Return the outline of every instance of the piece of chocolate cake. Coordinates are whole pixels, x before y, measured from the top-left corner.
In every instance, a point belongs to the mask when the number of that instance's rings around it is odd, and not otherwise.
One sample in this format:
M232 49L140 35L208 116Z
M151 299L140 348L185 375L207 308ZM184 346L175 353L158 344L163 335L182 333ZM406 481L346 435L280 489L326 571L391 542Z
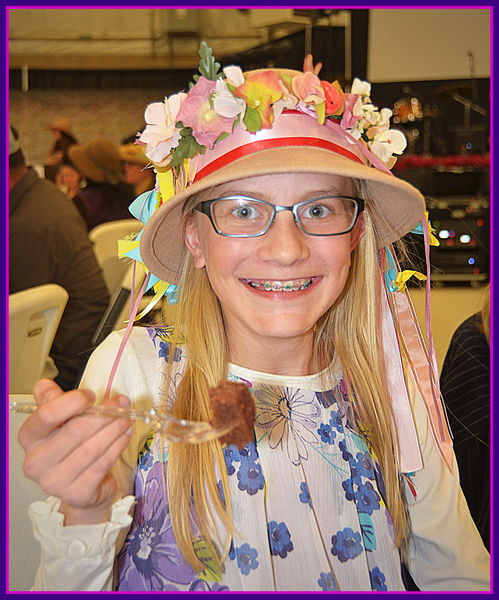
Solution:
M245 384L236 382L222 381L218 386L209 389L209 395L212 411L212 418L210 422L213 426L218 428L233 425L233 428L226 434L220 438L220 442L228 444L234 444L241 448L249 442L253 440L253 431L255 416L255 407L253 398L248 388Z

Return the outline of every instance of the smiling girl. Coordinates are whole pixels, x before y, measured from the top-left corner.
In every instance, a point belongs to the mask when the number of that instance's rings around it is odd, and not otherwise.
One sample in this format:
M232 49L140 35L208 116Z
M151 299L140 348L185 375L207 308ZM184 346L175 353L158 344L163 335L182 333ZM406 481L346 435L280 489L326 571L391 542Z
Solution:
M412 229L429 236L421 193L388 171L405 144L389 126L389 111L379 111L370 103L369 84L356 80L348 94L336 83L322 82L309 57L302 72L274 68L246 73L232 66L220 74L208 48L203 45L201 75L188 94L178 94L147 107L145 131L140 136L157 171L157 189L139 197L131 210L145 225L136 243L128 242L121 252L145 264L157 296L178 302L172 327L131 328L111 335L91 357L80 390L65 393L46 379L33 390L39 406L19 434L26 453L25 471L51 496L29 509L42 547L42 560L33 590L359 591L408 589L408 572L421 590L488 590L488 558L460 490L458 474L429 352L423 348L403 283L407 271L399 274L393 244ZM139 408L165 407L173 417L195 421L210 420L209 389L225 379L245 383L253 396L256 412L253 439L242 448L215 440L194 444L168 441L139 422L82 414L98 397L105 404Z

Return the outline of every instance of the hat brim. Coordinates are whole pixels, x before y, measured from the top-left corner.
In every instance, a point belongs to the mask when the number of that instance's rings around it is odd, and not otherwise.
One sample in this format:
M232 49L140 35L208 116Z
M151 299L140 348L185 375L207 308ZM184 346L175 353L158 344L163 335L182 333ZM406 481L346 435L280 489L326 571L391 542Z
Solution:
M372 217L379 235L379 247L389 245L412 230L424 216L425 204L423 195L410 184L394 176L318 147L282 146L277 148L267 149L240 158L221 168L177 194L156 210L144 228L140 243L140 250L143 261L152 274L170 283L178 283L185 251L184 240L184 229L181 225L181 215L184 202L192 195L215 186L242 178L271 174L300 173L341 175L352 179L365 181L368 189L368 198L364 198L367 210L373 208Z

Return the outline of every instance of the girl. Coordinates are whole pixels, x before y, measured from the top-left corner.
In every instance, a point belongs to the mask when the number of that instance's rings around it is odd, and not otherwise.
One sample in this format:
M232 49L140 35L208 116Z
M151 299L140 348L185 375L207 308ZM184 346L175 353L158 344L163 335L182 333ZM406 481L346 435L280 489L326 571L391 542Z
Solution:
M422 590L488 590L488 558L463 498L431 360L421 344L403 282L410 273L399 272L392 244L414 228L430 240L422 195L409 184L394 177L387 168L405 145L400 133L389 129L390 111L378 111L369 98L370 84L355 80L350 94L318 77L319 68L307 57L303 72L275 69L244 73L237 67L225 68L222 76L206 45L202 45L200 75L190 91L148 106L142 140L157 171L157 189L138 198L131 210L146 225L136 242L126 241L120 252L144 263L157 296L177 300L173 327L132 329L111 335L91 358L79 390L65 393L45 379L33 390L39 407L22 428L20 440L26 451L25 470L51 497L33 505L30 512L43 552L34 590L404 590L409 586L407 572ZM106 404L143 409L162 406L175 417L198 421L210 420L209 389L225 378L247 384L255 401L254 439L241 448L214 440L197 444L168 441L137 421L84 414L97 397Z

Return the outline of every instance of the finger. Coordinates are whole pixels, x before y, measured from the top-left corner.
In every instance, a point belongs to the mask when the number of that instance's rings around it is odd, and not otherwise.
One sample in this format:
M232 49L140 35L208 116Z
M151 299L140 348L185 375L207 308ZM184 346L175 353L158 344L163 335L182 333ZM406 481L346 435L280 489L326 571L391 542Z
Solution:
M25 449L33 445L41 442L52 435L62 425L71 418L81 413L92 404L95 398L95 394L88 390L76 390L60 394L58 392L58 386L54 387L47 385L47 388L42 388L40 397L41 403L37 410L26 420L20 429L18 437L21 446Z
M41 379L35 383L33 390L33 394L37 403L40 405L50 401L65 393L53 380L49 379Z
M94 438L99 431L116 422L116 427L109 429L105 435L112 435L116 431L120 433L132 425L132 420L123 417L119 418L96 415L80 415L70 419L66 422L51 436L44 439L42 443L31 448L31 452L25 463L25 470L30 473L29 477L36 478L38 473L42 473L46 470L54 467L68 459L72 453L77 451L85 444ZM108 404L119 405L123 402L128 403L128 400L123 397L117 397L109 400ZM92 459L91 453L88 459Z
M120 438L122 440L117 446L123 451L131 437L133 431L126 419L113 420L108 426L99 430L94 436L83 443L73 452L57 465L53 465L49 468L45 468L41 462L36 463L34 472L27 472L28 476L38 481L47 493L61 497L69 504L80 506L72 496L70 502L68 499L69 489L75 489L75 483L87 470L90 472L95 470L97 474L94 481L101 481L110 470L120 453L109 451ZM95 492L95 490L80 488L80 493L82 500Z
M114 499L116 491L116 484L114 477L110 477L110 473L113 466L126 448L132 435L130 427L126 432L119 436L93 464L91 468L84 470L80 475L71 485L66 488L64 501L68 504L77 507L84 507L90 504L97 505L107 502L106 501L110 502Z

